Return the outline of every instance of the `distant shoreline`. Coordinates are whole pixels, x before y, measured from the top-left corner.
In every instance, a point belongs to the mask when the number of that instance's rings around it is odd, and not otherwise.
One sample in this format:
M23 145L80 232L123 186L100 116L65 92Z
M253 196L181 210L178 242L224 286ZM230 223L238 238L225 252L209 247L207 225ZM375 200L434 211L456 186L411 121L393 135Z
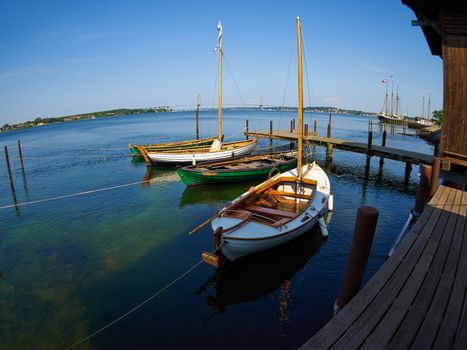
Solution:
M174 112L174 110L168 106L164 106L162 107L155 107L131 109L126 108L103 111L88 113L59 117L45 117L43 118L39 117L33 120L15 124L5 124L0 127L0 133L22 129L67 122L108 117L132 115L135 114L160 113L165 112ZM353 114L359 116L375 116L377 113L370 112L366 112L355 110L347 110L334 107L305 107L304 112L324 113L343 114ZM291 107L286 106L282 107L244 107L224 108L224 110L244 110L244 109L268 111L297 111L297 107ZM202 110L208 110L213 108L201 109Z

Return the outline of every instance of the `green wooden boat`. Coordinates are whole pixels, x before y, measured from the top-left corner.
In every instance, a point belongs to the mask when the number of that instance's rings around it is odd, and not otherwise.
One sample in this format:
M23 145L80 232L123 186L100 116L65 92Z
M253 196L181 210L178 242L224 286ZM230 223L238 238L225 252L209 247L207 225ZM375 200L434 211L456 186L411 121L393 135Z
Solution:
M177 172L183 182L189 186L203 184L248 181L262 179L266 179L280 172L286 171L296 167L297 161L297 152L275 152L237 157L224 161L206 162L181 168Z

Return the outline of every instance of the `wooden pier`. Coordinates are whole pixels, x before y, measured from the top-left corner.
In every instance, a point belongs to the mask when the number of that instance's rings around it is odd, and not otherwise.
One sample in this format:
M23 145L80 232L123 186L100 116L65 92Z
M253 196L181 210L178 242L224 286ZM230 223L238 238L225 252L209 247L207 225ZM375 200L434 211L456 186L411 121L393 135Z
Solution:
M466 299L467 275L466 271L467 263L467 192L451 188L440 186L420 217L398 246L393 254L370 280L349 303L326 325L299 349L319 349L467 349L467 308Z
M372 142L365 143L339 139L328 137L324 137L318 136L315 132L311 132L303 136L308 143L312 145L329 147L359 153L366 154L370 156L374 156L401 161L412 164L431 164L434 158L432 155L400 149L390 147L374 145ZM268 131L250 132L248 131L244 134L248 137L255 137L273 139L277 139L297 141L298 137L298 133L294 131L292 132L284 130L275 130L273 131Z

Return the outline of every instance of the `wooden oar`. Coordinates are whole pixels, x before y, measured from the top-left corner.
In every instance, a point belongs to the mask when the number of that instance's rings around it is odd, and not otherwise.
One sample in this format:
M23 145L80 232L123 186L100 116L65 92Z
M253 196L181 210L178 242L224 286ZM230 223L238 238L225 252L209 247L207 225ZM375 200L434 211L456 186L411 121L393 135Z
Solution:
M219 212L207 220L203 222L203 223L199 225L187 234L192 235L211 222L216 218L220 216L223 212L224 211L221 211Z

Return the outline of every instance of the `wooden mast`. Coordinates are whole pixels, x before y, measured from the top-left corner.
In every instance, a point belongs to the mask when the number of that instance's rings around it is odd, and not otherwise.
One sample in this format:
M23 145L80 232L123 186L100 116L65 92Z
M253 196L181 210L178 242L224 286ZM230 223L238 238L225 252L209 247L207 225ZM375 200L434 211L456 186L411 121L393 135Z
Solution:
M223 55L222 46L222 26L220 20L219 22L218 29L219 33L218 40L219 62L218 79L218 138L220 142L222 139L222 53Z
M302 64L302 59L301 36L301 24L298 16L296 21L297 31L297 36L298 58L298 148L297 171L297 178L301 180L302 174L302 154L303 132L303 87Z

